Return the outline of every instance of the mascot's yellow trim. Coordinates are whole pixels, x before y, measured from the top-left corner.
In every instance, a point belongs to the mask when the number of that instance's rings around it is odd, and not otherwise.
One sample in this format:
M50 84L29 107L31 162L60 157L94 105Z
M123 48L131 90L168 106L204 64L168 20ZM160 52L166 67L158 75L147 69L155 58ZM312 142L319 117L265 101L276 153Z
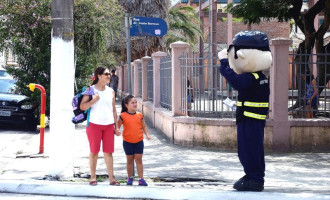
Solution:
M259 102L253 102L245 101L244 104L244 106L253 107L268 107L269 105L269 103ZM242 102L238 101L237 104L237 106L242 106Z
M260 78L258 77L260 76L256 73L252 73L252 74L255 78L256 79Z
M264 120L266 119L266 115L262 115L258 114L245 111L244 110L244 114L243 112L244 116L245 116L257 119Z

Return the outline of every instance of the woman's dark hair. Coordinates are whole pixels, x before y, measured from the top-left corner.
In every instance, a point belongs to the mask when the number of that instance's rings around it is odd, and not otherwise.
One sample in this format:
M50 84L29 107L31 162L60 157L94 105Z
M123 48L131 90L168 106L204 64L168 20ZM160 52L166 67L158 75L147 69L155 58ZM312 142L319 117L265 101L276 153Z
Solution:
M103 72L107 69L103 67L99 67L95 69L94 74L94 79L92 85L98 84L97 83L99 79L98 80L98 75L102 75L103 73Z
M126 104L128 104L130 100L134 98L134 96L133 95L130 95L126 96L124 99L123 97L122 104L122 108L121 113L129 111L128 110L126 106Z

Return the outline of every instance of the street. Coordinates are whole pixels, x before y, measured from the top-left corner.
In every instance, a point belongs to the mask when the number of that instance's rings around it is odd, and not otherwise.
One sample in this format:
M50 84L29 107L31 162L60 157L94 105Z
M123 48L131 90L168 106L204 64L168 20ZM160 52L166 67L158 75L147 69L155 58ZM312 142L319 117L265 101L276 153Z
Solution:
M0 135L1 147L0 151L1 161L1 166L0 182L5 184L5 188L1 188L0 199L14 199L15 194L6 194L6 192L30 193L30 195L17 195L18 199L53 199L52 195L69 196L62 199L76 199L72 197L85 196L91 198L95 197L128 198L173 199L183 198L190 199L226 197L225 199L240 199L249 194L252 200L261 197L268 199L299 199L303 198L308 199L330 199L329 187L330 183L330 153L288 153L282 154L266 153L266 166L265 189L263 193L239 193L232 188L232 184L243 175L243 170L235 151L221 151L213 149L185 147L174 145L162 133L148 125L152 140L145 142L145 149L143 159L145 177L150 186L142 188L137 186L129 187L125 186L126 172L126 160L122 145L122 137L115 137L114 170L116 178L122 182L122 186L108 192L107 174L102 153L100 153L97 168L97 176L104 177L92 191L88 184L89 170L88 159L89 149L85 131L85 125L79 124L74 134L74 177L68 180L56 181L44 180L48 172L47 165L49 158L34 158L24 157L25 154L29 155L38 153L39 145L39 134L12 129L1 130ZM50 132L46 128L45 139L45 155L47 155ZM31 194L39 194L45 194L52 196L35 196ZM177 195L167 193L174 190ZM118 103L116 111L120 110ZM34 190L28 189L33 186ZM22 157L16 159L18 155ZM15 181L19 181L17 186ZM131 191L129 196L127 191Z
M75 197L59 196L41 195L22 194L8 193L0 193L0 200L80 200L83 198L79 197ZM96 200L109 199L107 198L91 198L85 197L82 199L87 200Z

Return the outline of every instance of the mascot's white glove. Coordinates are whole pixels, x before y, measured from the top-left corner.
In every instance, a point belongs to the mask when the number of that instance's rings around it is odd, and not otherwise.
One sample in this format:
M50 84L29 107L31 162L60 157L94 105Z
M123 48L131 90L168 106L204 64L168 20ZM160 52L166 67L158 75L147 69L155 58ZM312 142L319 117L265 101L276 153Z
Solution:
M228 59L228 56L227 49L225 48L218 53L218 57L221 61L223 59Z

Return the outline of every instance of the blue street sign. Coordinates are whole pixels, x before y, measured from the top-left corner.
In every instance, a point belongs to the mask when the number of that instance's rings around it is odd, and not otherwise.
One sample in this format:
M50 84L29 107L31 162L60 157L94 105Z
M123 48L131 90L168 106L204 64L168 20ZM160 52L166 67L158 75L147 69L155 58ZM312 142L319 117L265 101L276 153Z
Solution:
M166 34L167 32L167 25L165 21L163 19L159 18L136 17L135 17L132 17L130 32L130 36L162 36Z

